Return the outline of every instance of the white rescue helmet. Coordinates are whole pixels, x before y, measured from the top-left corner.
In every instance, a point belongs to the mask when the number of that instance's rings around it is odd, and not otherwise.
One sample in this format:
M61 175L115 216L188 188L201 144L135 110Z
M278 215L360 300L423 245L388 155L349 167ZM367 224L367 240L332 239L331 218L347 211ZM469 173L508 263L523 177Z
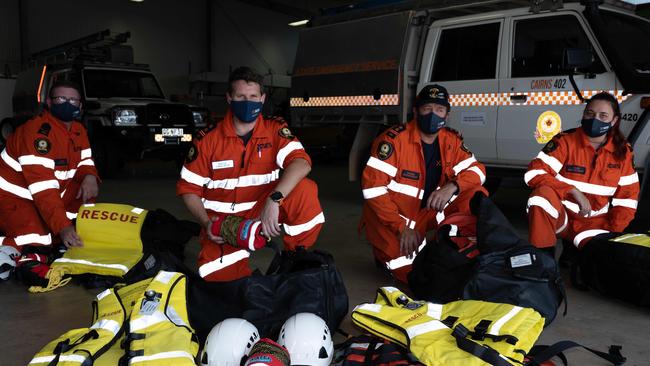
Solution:
M319 366L328 366L332 360L334 349L330 331L324 320L318 316L312 313L299 313L286 320L280 332L278 343L286 348L289 352L292 366L302 365Z
M260 338L259 333L256 327L245 319L237 318L230 318L224 320L213 327L207 338L201 355L200 362L200 366L240 366L243 357L248 355L252 347Z
M16 266L16 260L20 257L20 253L13 247L4 245L0 245L0 280L7 280Z

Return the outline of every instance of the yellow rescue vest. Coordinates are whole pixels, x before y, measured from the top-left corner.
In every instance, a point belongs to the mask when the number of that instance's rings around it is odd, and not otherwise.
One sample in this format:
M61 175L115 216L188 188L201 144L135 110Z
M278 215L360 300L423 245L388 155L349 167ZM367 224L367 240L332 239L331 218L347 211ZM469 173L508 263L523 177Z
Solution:
M84 247L70 247L64 255L53 262L47 276L49 280L48 286L44 288L32 286L29 292L45 292L62 286L68 283L70 279L63 279L67 275L90 274L118 277L124 276L143 257L143 245L141 239L141 230L147 214L147 210L123 204L100 203L83 205L78 212L76 224L76 230L84 243Z
M179 273L160 271L155 278L141 281L131 285L107 290L99 294L94 302L93 326L86 328L76 329L65 333L38 352L29 365L92 365L96 366L121 365L196 365L195 360L198 354L199 346L194 331L189 324L185 293L186 277Z
M421 301L414 301L394 287L384 287L379 289L375 303L362 304L356 307L352 313L352 319L355 324L371 333L407 348L423 363L430 366L437 365L484 365L492 363L505 365L520 364L543 330L544 320L535 310L506 304L500 304L471 300L457 301L442 305ZM478 358L472 353L484 355Z

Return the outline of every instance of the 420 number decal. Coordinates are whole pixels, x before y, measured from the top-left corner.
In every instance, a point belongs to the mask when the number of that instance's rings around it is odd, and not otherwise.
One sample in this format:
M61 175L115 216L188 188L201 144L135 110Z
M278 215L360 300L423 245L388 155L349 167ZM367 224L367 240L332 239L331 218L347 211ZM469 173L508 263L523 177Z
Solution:
M639 116L638 114L634 113L627 113L623 114L621 119L626 121L630 121L635 122L638 120Z

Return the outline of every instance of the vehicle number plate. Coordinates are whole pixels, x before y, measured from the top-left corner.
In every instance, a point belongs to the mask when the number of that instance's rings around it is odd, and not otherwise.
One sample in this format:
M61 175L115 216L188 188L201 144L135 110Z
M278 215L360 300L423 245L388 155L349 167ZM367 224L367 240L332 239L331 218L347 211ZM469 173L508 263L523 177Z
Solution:
M183 135L183 129L181 128L162 128L162 136L165 137L182 137Z

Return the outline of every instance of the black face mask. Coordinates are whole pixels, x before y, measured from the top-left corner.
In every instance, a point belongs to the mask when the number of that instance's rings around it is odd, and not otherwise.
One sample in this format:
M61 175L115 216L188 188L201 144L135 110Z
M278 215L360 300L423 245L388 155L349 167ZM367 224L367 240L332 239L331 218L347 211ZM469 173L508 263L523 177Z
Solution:
M59 104L52 104L50 107L50 111L54 117L60 120L65 122L69 122L80 117L80 108L66 101L66 102Z
M446 124L446 120L432 112L424 115L418 114L417 119L418 125L421 131L428 134L434 134Z
M596 118L592 118L588 119L584 118L581 121L581 125L583 130L588 136L593 137L599 137L605 135L609 130L612 126L612 124L607 122L602 121Z

